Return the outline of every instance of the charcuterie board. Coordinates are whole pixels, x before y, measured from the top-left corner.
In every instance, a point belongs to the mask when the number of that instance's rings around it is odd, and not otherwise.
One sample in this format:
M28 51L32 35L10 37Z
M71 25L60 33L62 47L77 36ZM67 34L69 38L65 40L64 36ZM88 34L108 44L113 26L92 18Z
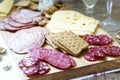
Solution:
M19 68L17 69L21 72L19 73L23 75L20 76L26 78L24 79L35 80L57 80L61 79L62 80L69 79L81 76L87 75L93 73L105 71L117 68L119 68L120 64L119 60L119 56L118 58L113 58L109 57L108 56L106 60L100 61L91 62L84 59L82 55L80 55L82 56L78 58L74 57L72 58L76 61L77 65L77 66L72 69L64 70L60 70L53 67L51 67L51 69L49 73L45 75L41 76L39 76L39 75L32 78L29 78L23 74L21 70ZM27 54L21 55L15 53L11 51L13 58L16 61L16 65L18 65L18 62L23 58L26 56L27 56ZM13 33L4 31L1 31L0 33L2 36L5 42L7 43L7 42L9 38ZM96 32L96 34L108 34L106 35L110 36L108 33L99 27ZM115 45L120 47L119 43L117 43L114 39L113 45ZM49 47L51 46L47 45L44 47L51 48Z
M106 57L106 59L104 60L93 61L89 61L85 60L82 53L81 52L80 57L72 57L72 59L74 59L76 63L76 66L70 69L65 70L61 70L51 66L50 64L51 71L44 75L36 75L31 77L27 77L21 70L18 66L19 61L29 55L27 54L23 54L21 55L16 53L10 50L10 49L8 50L12 52L8 53L9 54L11 54L14 61L15 61L15 65L18 67L15 67L19 70L17 70L22 80L27 80L25 79L30 80L65 80L74 78L87 75L94 73L101 72L114 69L119 68L120 64L120 58L118 57ZM14 33L6 31L0 31L0 35L1 35L5 43L7 44L8 41L12 34L14 34ZM112 38L112 36L100 27L98 27L95 32L96 35L103 34L105 34ZM120 48L120 45L113 37L113 41L112 45L119 46ZM53 48L49 45L47 44L46 43L44 47L47 48ZM55 31L58 29L54 30ZM19 29L18 27L17 29Z

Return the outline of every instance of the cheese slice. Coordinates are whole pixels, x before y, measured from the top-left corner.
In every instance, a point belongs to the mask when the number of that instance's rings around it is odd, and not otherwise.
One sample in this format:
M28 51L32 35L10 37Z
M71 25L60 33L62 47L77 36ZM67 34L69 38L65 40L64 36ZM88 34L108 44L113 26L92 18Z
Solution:
M57 29L61 30L70 31L72 31L78 34L79 35L83 35L89 33L87 34L91 34L94 33L99 23L99 21L91 17L86 16L76 11L70 10L58 10L60 11L56 11L53 15L52 14L51 21L45 26L51 31L55 31L51 29L59 30ZM51 32L53 33L55 32Z
M14 0L2 0L4 1L0 3L0 13L4 14L8 14L12 8L13 6Z

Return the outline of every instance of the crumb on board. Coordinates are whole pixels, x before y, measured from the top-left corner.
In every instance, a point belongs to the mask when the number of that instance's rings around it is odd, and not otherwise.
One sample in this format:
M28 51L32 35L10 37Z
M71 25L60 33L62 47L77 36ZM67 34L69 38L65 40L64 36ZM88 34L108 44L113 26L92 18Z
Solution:
M6 65L2 68L6 71L9 71L11 69L11 65L9 64Z
M6 49L2 47L0 47L0 55L3 55L6 51L8 49Z

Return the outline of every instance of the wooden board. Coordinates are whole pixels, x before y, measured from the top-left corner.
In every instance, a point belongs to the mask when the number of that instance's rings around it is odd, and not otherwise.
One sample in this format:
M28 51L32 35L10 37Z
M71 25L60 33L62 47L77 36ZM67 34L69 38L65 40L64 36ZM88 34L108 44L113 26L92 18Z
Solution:
M106 60L100 61L90 62L84 59L82 55L82 53L80 57L80 58L73 57L74 61L75 60L77 64L77 66L72 69L62 71L62 70L57 69L53 67L51 67L51 71L48 74L44 75L41 76L41 75L36 76L32 78L29 78L25 75L23 73L19 68L19 71L20 75L26 79L31 80L64 80L73 78L86 75L93 73L100 72L113 69L119 68L120 64L120 60L119 58L115 58L107 57ZM7 41L12 34L13 33L2 31L0 31L0 33L2 36L5 42L7 43ZM16 61L16 66L20 60L26 56L27 56L27 54L25 55L20 55L13 52L12 53L14 54L12 54L15 61ZM100 28L98 28L96 34L106 34L110 36L111 37L107 32ZM114 40L113 45L119 46L120 48L120 45L115 41ZM51 47L47 45L47 46L44 47Z

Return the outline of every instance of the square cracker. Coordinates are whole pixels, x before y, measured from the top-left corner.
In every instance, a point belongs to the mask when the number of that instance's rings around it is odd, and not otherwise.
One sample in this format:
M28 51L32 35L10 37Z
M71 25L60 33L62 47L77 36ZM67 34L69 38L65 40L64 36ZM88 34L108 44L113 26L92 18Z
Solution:
M77 35L74 33L70 31L68 32L64 32L64 35L63 33L59 39L58 38L58 43L65 48L71 52L71 55L76 56L78 56L82 50L86 48L88 45L89 44Z
M72 53L69 51L64 47L60 44L58 42L59 39L63 33L57 33L55 34L50 34L46 36L47 42L48 44L52 46L52 47L56 49L60 49L62 52L67 53Z

